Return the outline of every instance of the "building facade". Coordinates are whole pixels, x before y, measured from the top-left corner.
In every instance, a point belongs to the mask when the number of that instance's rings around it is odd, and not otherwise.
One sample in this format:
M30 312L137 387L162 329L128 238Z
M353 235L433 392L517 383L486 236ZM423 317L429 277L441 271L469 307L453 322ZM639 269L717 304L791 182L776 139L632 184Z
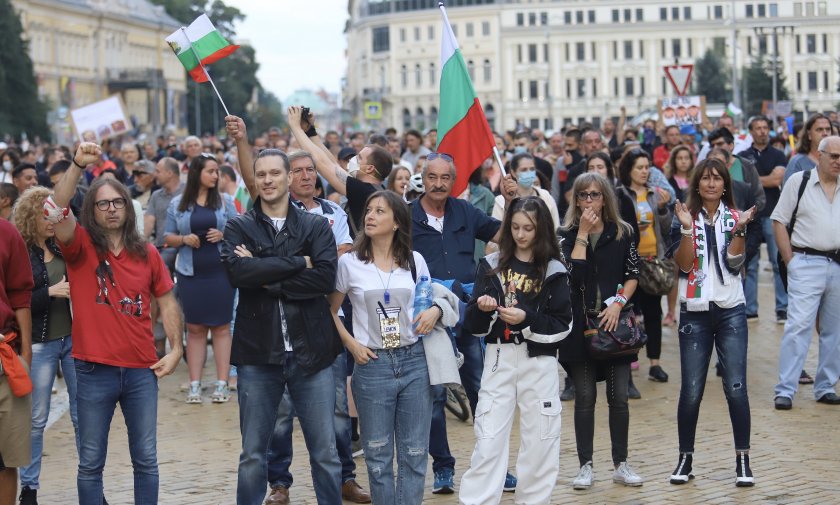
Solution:
M186 126L186 72L163 39L179 27L180 23L146 0L12 0L13 5L20 15L39 87L39 94L52 107L49 118L56 140L66 142L72 138L68 121L69 110L118 94L122 97L131 120L151 134L167 129L184 130Z
M821 111L834 109L840 101L838 90L838 62L840 58L840 1L780 1L772 2L709 0L636 1L598 0L448 0L447 11L478 94L492 128L498 130L526 126L552 130L566 124L588 121L599 125L603 118L617 116L623 104L629 115L656 109L657 98L675 95L662 67L669 64L691 64L709 49L717 51L731 68L742 69L760 55L773 56L774 26L777 32L779 64L796 110ZM343 88L344 107L359 126L382 126L435 128L439 98L441 16L435 0L349 0L349 19L346 31L348 69ZM370 102L381 103L382 119L378 122L364 119L364 105Z

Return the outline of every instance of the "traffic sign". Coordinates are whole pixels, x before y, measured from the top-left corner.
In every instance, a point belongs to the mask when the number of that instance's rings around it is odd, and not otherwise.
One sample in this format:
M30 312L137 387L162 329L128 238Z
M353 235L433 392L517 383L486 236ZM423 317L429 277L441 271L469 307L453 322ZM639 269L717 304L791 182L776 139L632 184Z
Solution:
M377 120L382 118L382 103L380 102L369 101L364 103L364 113L365 119L373 119Z
M678 96L685 96L689 86L694 65L688 64L686 65L669 65L664 67L665 73L676 92Z

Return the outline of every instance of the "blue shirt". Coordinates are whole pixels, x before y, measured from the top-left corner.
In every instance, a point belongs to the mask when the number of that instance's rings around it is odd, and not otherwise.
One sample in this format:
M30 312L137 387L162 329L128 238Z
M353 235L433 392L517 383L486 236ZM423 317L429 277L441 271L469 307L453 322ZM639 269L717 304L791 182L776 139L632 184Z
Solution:
M476 267L474 256L475 240L489 241L494 237L501 225L500 221L485 214L467 201L448 197L445 205L444 214L443 233L439 232L427 223L428 219L419 199L411 203L413 249L422 254L426 261L432 277L441 280L457 279L462 283L474 283Z

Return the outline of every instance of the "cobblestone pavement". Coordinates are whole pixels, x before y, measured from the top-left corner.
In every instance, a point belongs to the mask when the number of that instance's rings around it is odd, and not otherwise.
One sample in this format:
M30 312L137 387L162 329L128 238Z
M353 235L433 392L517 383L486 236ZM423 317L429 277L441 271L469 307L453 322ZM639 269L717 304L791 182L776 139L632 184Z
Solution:
M769 273L762 267L760 291L761 321L750 324L748 379L752 416L752 466L756 479L755 488L734 487L734 449L727 407L718 377L711 366L698 426L694 471L697 479L684 486L671 486L667 479L677 460L676 408L680 384L678 346L674 327L664 329L662 365L672 378L664 385L646 380L647 364L633 374L643 399L631 401L630 464L646 481L641 488L626 488L612 483L607 411L602 383L596 408L595 483L589 491L574 491L570 485L578 470L573 431L573 402L564 403L560 473L551 503L633 504L696 503L840 504L840 483L836 474L840 443L835 432L840 415L840 408L815 403L811 386L802 386L791 411L775 411L772 404L782 326L775 323ZM187 381L186 366L181 365L175 375L160 382L158 444L161 481L160 504L231 504L235 502L236 471L240 444L236 395L226 404L186 405L179 386ZM77 502L75 479L77 463L70 420L66 413L46 432L40 503L72 504ZM124 422L118 410L112 422L105 476L105 495L112 505L133 503L133 480ZM299 428L295 429L292 504L315 504L306 451ZM452 452L456 459L456 486L467 467L474 442L472 426L448 416L448 431ZM426 504L457 504L457 495L431 495L431 468L429 464ZM362 457L357 459L358 482L367 487L367 474ZM816 338L805 367L814 375L816 360ZM511 468L514 473L518 440L511 441ZM513 494L504 494L501 503L514 504ZM212 368L207 370L205 380L211 380Z

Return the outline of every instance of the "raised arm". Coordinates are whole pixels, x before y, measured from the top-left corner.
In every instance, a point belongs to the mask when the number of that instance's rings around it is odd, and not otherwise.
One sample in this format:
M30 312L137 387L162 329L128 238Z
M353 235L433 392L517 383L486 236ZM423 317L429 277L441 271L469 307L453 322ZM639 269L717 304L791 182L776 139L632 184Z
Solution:
M626 107L622 105L620 109L621 113L618 124L616 127L614 134L616 139L617 145L619 146L623 145L625 136L626 114Z
M288 121L291 132L303 150L307 151L313 156L317 170L338 193L346 195L346 181L349 175L347 171L341 168L326 148L319 147L313 140L308 137L301 124L301 108L296 106L291 106L288 110ZM308 119L306 123L308 126Z
M75 193L77 183L85 167L100 158L102 152L100 146L94 143L86 142L80 144L68 169L56 185L52 199L57 208L50 213L54 218L50 220L56 223L54 229L57 240L68 245L73 239L75 232L76 220L71 211L65 219L62 210L68 206Z
M255 180L253 159L251 147L248 140L245 122L240 117L232 115L225 116L227 134L235 140L239 164L240 174L252 200L256 199L258 195Z

